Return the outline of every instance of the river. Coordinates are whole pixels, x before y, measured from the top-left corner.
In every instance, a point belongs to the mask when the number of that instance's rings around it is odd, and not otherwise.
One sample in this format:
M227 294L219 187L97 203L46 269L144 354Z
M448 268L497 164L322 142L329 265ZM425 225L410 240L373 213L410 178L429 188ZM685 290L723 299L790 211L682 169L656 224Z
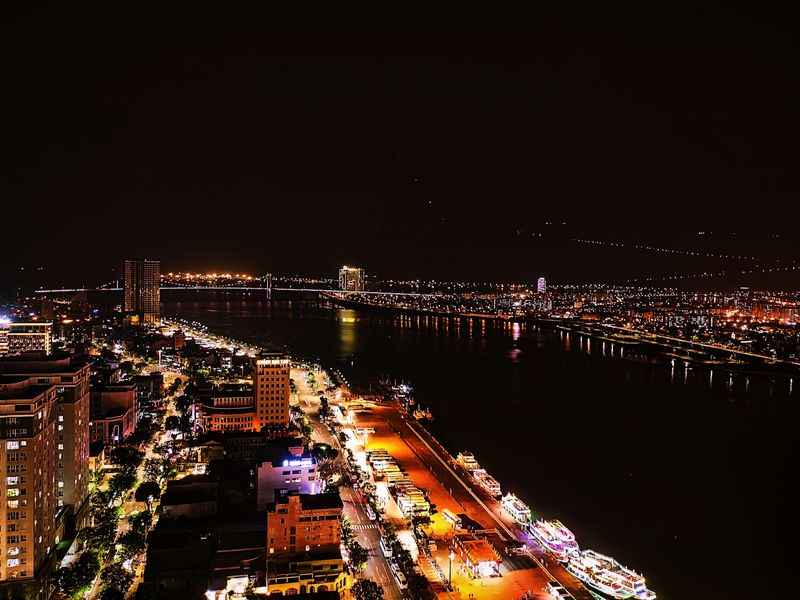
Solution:
M508 489L529 503L537 515L559 518L574 531L581 545L610 555L643 574L660 598L751 598L787 592L793 583L788 553L797 535L791 490L797 455L798 377L732 374L722 369L672 367L669 362L578 335L528 324L385 314L338 308L312 301L230 299L164 303L163 314L201 320L216 332L291 351L341 369L351 381L364 384L383 375L411 382L417 399L432 409L435 419L430 428L453 453L467 448Z

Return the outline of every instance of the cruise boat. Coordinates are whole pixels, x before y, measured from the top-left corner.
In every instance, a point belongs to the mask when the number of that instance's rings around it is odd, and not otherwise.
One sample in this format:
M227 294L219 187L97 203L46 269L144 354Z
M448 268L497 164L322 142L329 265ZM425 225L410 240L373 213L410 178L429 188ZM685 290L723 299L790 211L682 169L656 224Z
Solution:
M477 470L481 468L479 464L472 453L466 451L458 453L456 460L458 464L468 472L472 472Z
M571 596L564 587L556 583L550 583L547 584L546 591L548 592L548 596L554 600L566 600L572 597Z
M490 475L483 469L477 469L472 471L472 475L477 484L487 492L492 497L497 498L501 496L502 492L499 482Z
M549 521L539 520L531 524L530 529L531 535L562 562L566 562L571 553L578 551L578 546L574 534L558 520Z
M593 590L605 597L610 599L621 600L632 598L639 600L655 600L657 594L646 588L644 577L621 565L614 559L591 550L571 553L566 569Z
M531 509L513 494L509 492L502 498L501 503L503 508L519 523L523 525L528 525L531 520Z

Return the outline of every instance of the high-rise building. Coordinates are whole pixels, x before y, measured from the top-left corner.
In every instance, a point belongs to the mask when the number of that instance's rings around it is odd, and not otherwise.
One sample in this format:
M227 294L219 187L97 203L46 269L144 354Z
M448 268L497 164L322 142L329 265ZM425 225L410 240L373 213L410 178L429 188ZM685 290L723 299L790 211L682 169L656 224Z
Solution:
M56 355L45 357L35 357L19 356L0 359L0 375L32 377L37 383L55 385L58 393L56 434L58 446L57 487L57 506L71 505L77 515L88 496L89 473L88 468L89 448L90 398L90 366L87 359L70 355Z
M124 281L124 312L130 313L142 323L147 324L160 324L160 261L144 260L126 260L123 265Z
M289 410L290 388L289 378L290 366L290 358L284 353L263 353L254 360L253 371L253 390L255 409L256 413L254 427L257 431L265 427L274 427L287 426L289 422Z
M0 357L8 353L8 336L10 325L10 320L4 317L0 317Z
M342 291L363 291L365 283L365 274L363 268L343 266L339 271L339 286Z
M49 383L39 384L36 377L1 375L0 380L0 469L4 475L0 480L0 493L5 500L0 505L0 525L2 532L0 539L0 582L32 578L36 576L60 536L57 517L57 459L58 455L56 430L57 420L57 387Z
M52 322L28 322L24 323L18 322L8 324L7 345L8 347L7 354L19 354L29 352L42 352L49 355L51 351L52 335Z
M546 293L547 289L546 281L545 277L539 277L537 281L537 292L540 293Z

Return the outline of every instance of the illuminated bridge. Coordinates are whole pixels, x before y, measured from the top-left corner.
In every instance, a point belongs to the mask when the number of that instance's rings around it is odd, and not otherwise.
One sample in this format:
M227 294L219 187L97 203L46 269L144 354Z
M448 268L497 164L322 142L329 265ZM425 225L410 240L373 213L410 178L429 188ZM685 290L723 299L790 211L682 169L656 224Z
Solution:
M348 294L373 295L427 297L434 297L438 294L430 294L406 292L356 291L349 291L328 289L306 288L291 288L236 286L160 286L161 291L249 291L318 293L327 294ZM43 289L35 290L35 294L61 294L87 292L123 292L123 287L98 287L96 288L73 288Z

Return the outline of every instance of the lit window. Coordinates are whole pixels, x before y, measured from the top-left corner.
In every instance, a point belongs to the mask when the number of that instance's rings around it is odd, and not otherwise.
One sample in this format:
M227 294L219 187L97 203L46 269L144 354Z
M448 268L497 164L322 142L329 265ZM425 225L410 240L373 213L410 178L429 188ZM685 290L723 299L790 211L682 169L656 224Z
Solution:
M17 441L8 441L6 444L7 449L18 449L19 447L19 442Z
M8 559L7 562L7 566L10 567L15 567L19 565L20 564L20 560L15 558L13 559Z

